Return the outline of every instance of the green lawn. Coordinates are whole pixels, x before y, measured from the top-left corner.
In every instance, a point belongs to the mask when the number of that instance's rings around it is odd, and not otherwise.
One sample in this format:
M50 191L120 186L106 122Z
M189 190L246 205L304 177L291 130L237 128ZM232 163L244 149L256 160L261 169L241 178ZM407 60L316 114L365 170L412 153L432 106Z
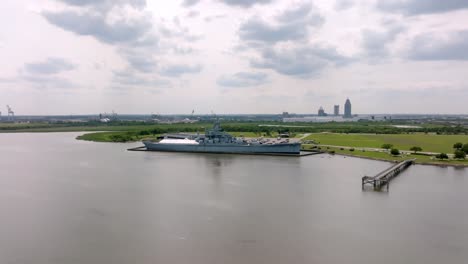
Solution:
M78 136L77 139L82 140L92 141L99 142L115 142L115 140L111 137L116 136L122 136L126 137L126 141L139 141L145 138L151 138L155 140L156 136L150 135L141 135L129 134L129 133L125 131L119 132L115 131L117 132L101 132L87 133L83 135ZM242 135L246 137L258 137L259 135L252 132L233 132L232 134L236 136L238 136Z
M393 144L395 148L402 150L408 150L413 146L420 146L424 151L431 152L438 152L453 153L453 144L457 142L468 143L468 135L450 135L418 134L346 134L324 133L317 133L309 136L304 140L314 140L319 144L340 146L361 147L380 148L385 143Z
M395 157L386 152L364 151L360 149L356 149L352 151L346 149L342 151L340 148L330 147L321 147L321 150L326 151L333 151L337 154L342 154L359 157L391 161L399 161L416 158L416 163L430 164L441 165L461 165L468 166L468 160L439 160L434 158L434 157L422 155L407 155L399 156ZM303 148L308 149L313 145L303 145Z
M140 141L144 139L156 139L158 135L137 135L132 133L126 132L96 132L94 133L88 133L78 136L77 139L98 142L131 142Z
M93 141L98 142L121 142L125 137L125 141L139 141L145 138L150 138L155 139L158 135L139 135L131 132L125 131L108 131L106 132L98 132L88 133L78 136L77 139L82 140ZM237 137L241 136L248 137L257 138L262 135L252 132L227 132L230 134ZM279 135L276 133L272 133L270 137L276 137ZM294 136L300 136L303 134L298 134ZM121 136L117 138L117 141L115 137L116 136Z
M38 123L22 123L18 124L6 123L0 123L0 133L25 132L70 132L93 131L136 131L158 129L171 129L174 131L183 131L188 128L190 128L195 131L199 130L200 132L204 132L204 127L211 127L213 124L206 123L184 124L137 124L133 125L123 124L103 124L81 125L58 124Z

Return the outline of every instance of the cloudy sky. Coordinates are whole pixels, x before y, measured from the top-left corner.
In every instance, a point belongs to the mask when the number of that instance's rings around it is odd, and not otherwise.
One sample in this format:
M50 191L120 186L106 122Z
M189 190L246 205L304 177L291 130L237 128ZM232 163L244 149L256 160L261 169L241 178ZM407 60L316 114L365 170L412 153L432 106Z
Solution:
M300 113L315 113L321 105L330 113L336 103L342 106L347 97L352 101L354 113L468 113L468 0L312 0L179 0L5 0L0 5L0 111L5 112L8 103L17 114L93 114L101 112L136 113L200 113L278 113L285 111Z

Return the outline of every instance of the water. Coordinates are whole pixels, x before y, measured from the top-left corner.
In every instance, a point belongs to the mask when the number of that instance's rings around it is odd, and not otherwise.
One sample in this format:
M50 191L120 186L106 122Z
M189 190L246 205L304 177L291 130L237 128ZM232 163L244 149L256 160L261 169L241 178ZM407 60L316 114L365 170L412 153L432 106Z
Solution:
M188 263L192 264L231 263L435 263L468 263L468 169L442 168L430 166L412 166L392 182L389 192L362 192L359 179L388 167L389 163L337 156L319 155L299 158L233 155L129 152L124 149L140 144L93 143L74 140L77 133L51 133L47 134L0 134L0 264L53 264Z

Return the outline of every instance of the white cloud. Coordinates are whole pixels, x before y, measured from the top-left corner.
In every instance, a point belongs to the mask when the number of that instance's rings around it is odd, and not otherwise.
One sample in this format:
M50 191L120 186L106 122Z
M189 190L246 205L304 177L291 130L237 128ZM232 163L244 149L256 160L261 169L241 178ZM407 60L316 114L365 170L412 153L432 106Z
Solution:
M468 29L463 31L447 32L443 36L429 33L425 34L421 34L415 37L408 52L408 58L415 60L432 60L436 61L447 60L468 60Z
M386 97L406 90L408 100L416 100L424 94L427 102L438 102L446 112L459 112L465 107L461 100L452 100L448 94L462 97L468 64L468 10L466 1L404 0L393 1L355 0L317 1L295 0L215 0L155 1L133 0L20 0L4 2L0 11L0 57L7 62L0 64L0 90L3 91L1 100L7 100L21 113L88 113L110 105L117 111L123 113L182 113L198 107L197 112L277 113L283 111L303 113L315 112L320 105L328 109L350 97L357 112L378 113L388 111L385 105L366 102L384 102ZM428 104L404 104L403 112L428 112L433 108ZM235 87L249 88L249 96L245 97L245 90ZM52 102L45 107L41 102ZM437 91L448 91L446 95Z
M224 87L248 87L257 86L266 83L268 78L267 74L258 72L239 72L232 75L226 75L222 76L217 80L217 84Z
M257 4L267 4L272 2L274 0L217 0L227 5L240 7L247 8Z
M352 62L352 59L339 54L334 48L317 46L301 46L289 49L273 49L267 48L263 50L259 59L252 59L251 64L253 67L267 69L271 69L281 74L303 78L308 78L317 77L321 74L323 70L330 66L340 66Z
M32 74L56 74L64 71L68 71L72 70L76 68L76 65L66 59L62 58L47 58L45 61L28 63L25 64L24 69L27 73Z
M377 7L383 11L390 12L398 12L402 13L406 15L415 15L428 14L441 13L453 11L457 10L468 9L468 1L464 0L404 0L387 0L385 1L378 1Z
M193 74L198 73L202 70L202 66L200 65L192 65L178 64L174 64L172 65L168 65L164 67L160 70L161 75L169 77L179 77L186 74Z

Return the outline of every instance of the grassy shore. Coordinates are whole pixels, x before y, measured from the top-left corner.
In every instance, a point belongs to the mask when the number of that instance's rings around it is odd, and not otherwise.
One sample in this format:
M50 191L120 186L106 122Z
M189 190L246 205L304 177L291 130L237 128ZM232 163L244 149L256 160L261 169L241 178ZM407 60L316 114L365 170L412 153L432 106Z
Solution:
M306 140L313 140L317 143L323 145L343 146L359 148L381 148L382 145L386 143L392 144L396 148L402 150L410 150L411 147L415 146L419 146L426 152L439 152L452 153L453 151L452 145L458 142L468 143L468 135L442 135L418 133L416 134L350 134L325 133L315 133L307 137Z
M407 152L414 146L421 146L423 152L442 153L446 153L450 154L454 152L453 145L458 142L468 143L468 135L443 135L419 133L409 134L350 134L328 133L313 133L304 140L312 140L320 146L321 150L332 152L338 154L365 158L390 161L400 161L405 159L416 158L416 163L422 164L443 165L468 166L468 160L460 160L456 159L440 160L435 158L435 155L424 155L416 153L408 153L398 156L394 156L387 152L381 150L382 144L392 144L394 148ZM313 147L307 145L304 147Z
M454 160L456 159L442 160L437 159L433 156L416 154L405 154L397 156L394 156L387 152L371 151L355 148L352 152L348 149L343 149L339 147L320 147L320 150L337 154L342 155L364 158L377 160L390 161L399 161L416 158L416 163L419 164L440 165L463 166L468 166L468 160ZM312 149L313 145L303 145L303 149Z
M155 139L157 135L139 135L134 133L128 132L97 132L95 133L87 133L79 136L75 139L97 142L131 142L138 141L142 140L146 138L151 139Z
M106 132L100 132L88 133L81 135L77 137L78 140L82 140L98 142L131 142L140 141L144 139L156 139L159 134L140 134L140 131L108 131ZM227 132L230 134L237 137L253 137L251 138L262 136L262 135L257 133L251 132ZM277 137L279 133L271 133L269 137ZM304 134L294 134L293 137L299 137Z
M424 129L430 132L425 133L392 127L390 123L366 123L357 122L353 123L341 123L301 124L300 128L292 124L287 130L293 137L300 138L306 133L311 134L302 140L312 140L323 148L321 150L332 151L338 154L367 158L394 161L410 158L417 158L417 163L448 165L459 165L468 166L468 161L462 160L438 160L429 155L404 154L405 156L395 157L386 152L378 151L383 144L390 144L401 151L408 151L414 146L421 147L423 152L441 153L442 152L450 154L454 151L452 147L455 142L468 143L467 129L460 127L425 125ZM194 133L198 132L204 133L205 129L212 127L212 122L203 122L191 124L159 124L140 122L114 122L108 123L89 122L85 123L0 123L0 132L46 132L107 131L103 132L85 133L76 139L100 142L129 142L140 141L146 138L154 138L164 133L174 133L179 132ZM277 137L280 130L285 131L284 123L272 122L231 122L227 121L222 124L224 129L234 136L255 137ZM305 149L312 146L304 145ZM348 149L354 147L354 152ZM281 127L274 127L281 123Z
M212 127L211 123L180 124L156 124L136 122L121 123L117 122L115 123L94 123L76 124L66 123L62 124L58 123L0 123L0 133L27 132L71 132L94 131L122 131L126 132L131 131L149 131L157 129L172 131L203 131L205 127Z

